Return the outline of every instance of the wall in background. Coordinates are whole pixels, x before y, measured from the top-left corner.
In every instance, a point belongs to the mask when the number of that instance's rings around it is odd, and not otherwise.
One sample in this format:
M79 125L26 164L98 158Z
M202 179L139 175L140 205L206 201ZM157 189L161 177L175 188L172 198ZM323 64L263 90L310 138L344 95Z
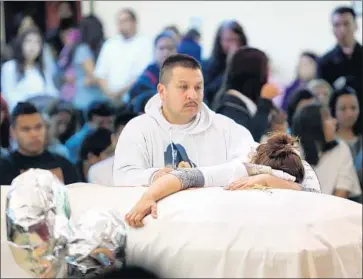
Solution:
M288 83L294 76L299 53L305 50L312 50L320 54L326 51L335 43L330 22L330 16L333 9L341 5L351 5L351 1L266 1L260 2L252 1L142 1L94 1L95 14L103 21L107 37L116 34L116 14L122 7L129 7L135 10L139 19L139 31L151 39L166 25L175 24L184 32L193 24L201 24L203 56L208 57L211 51L216 31L220 22L226 19L236 19L243 25L249 40L249 44L265 51L270 56L275 74L278 80ZM358 23L357 39L362 43L362 19L360 16ZM82 14L89 14L90 5L88 1L82 1Z

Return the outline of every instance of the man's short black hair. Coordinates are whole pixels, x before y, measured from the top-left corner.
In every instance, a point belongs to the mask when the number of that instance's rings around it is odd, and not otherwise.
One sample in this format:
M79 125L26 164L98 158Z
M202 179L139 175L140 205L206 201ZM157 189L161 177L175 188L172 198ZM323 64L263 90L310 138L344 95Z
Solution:
M15 125L16 121L17 118L22 115L27 115L36 114L40 112L38 110L32 103L28 102L19 102L15 107L12 112L11 117L11 124L14 125Z
M168 76L175 67L182 67L192 69L200 69L201 71L201 66L199 62L194 58L191 56L184 54L175 54L170 56L164 61L164 62L161 68L159 78L160 83L164 83L163 84L167 83L166 77Z
M111 145L111 136L112 132L107 129L103 128L98 128L98 129L91 133L86 137L82 143L80 150L79 157L82 160L87 160L88 154L90 153L95 155L98 156Z
M117 114L115 119L114 122L114 131L117 132L120 127L124 126L132 119L138 115L133 113L127 112L122 112Z
M107 102L97 102L98 101L91 103L91 104L88 109L87 114L87 119L88 121L92 121L92 117L95 116L93 115L106 117L109 116L113 116L115 113L115 109Z
M133 9L129 8L125 8L121 10L120 13L120 14L123 13L127 13L135 23L137 21L137 17L135 11Z
M352 8L348 6L339 6L341 7L337 7L333 12L332 15L349 13L350 13L355 21L356 18L356 14L353 8Z

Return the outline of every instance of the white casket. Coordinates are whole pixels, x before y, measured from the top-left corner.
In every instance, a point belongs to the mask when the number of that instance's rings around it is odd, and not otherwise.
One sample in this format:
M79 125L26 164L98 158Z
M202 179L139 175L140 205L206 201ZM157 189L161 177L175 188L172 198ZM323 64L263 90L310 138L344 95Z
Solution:
M206 188L180 192L158 202L158 219L146 218L146 227L138 229L129 228L127 252L128 263L142 265L165 277L193 278L200 277L239 278L243 277L324 278L362 278L362 205L329 195L284 190L262 191L256 190L228 192L220 188ZM109 187L86 184L69 185L69 191L72 213L76 215L89 208L106 207L119 209L121 214L126 214L146 189L141 187ZM3 209L0 217L4 219ZM2 257L4 243L2 240Z

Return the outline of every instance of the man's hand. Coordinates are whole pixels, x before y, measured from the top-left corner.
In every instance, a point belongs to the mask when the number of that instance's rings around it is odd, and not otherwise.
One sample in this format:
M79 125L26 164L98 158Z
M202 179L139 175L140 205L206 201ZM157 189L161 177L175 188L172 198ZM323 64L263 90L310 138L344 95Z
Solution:
M159 170L154 174L151 182L153 183L154 182L161 177L170 172L174 170L171 168L163 168Z
M152 197L148 195L144 195L125 217L126 222L132 227L141 227L145 224L143 224L143 219L147 216L151 214L153 218L157 218L157 211L156 202Z

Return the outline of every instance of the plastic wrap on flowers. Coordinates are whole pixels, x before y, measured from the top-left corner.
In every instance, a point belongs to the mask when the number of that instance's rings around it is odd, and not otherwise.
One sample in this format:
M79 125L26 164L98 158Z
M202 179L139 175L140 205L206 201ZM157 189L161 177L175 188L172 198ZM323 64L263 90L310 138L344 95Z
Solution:
M38 278L61 278L65 277L67 265L65 259L67 247L67 242L71 231L69 223L70 214L70 210L66 186L61 183L56 176L49 171L37 169L30 169L17 177L13 180L12 185L7 197L6 211L7 237L8 242L16 263L33 277Z
M68 262L68 277L80 278L81 277L86 277L98 274L102 274L110 270L122 268L125 264L126 227L120 213L109 209L93 209L85 212L76 218L71 220L71 224L73 232L72 237L70 240L67 260Z

